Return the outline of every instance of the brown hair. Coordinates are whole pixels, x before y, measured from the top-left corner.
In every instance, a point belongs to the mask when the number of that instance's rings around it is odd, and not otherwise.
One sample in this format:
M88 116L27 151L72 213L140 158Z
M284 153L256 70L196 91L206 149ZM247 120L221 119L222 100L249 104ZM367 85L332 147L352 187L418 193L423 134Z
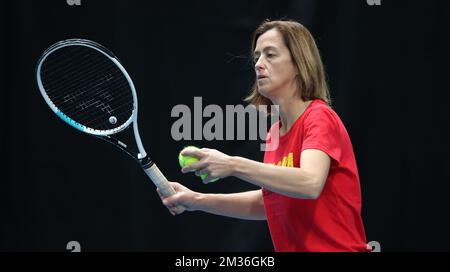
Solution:
M285 43L290 52L292 61L298 73L297 78L298 84L301 94L302 99L305 101L316 99L321 99L329 105L331 105L330 97L323 65L317 46L310 32L300 23L293 21L282 21L278 20L274 21L265 20L255 31L252 38L251 51L251 55L254 52L258 38L266 32L272 29L276 29L283 37ZM256 106L261 105L269 105L273 104L270 100L259 93L257 83L255 82L249 94L244 100Z

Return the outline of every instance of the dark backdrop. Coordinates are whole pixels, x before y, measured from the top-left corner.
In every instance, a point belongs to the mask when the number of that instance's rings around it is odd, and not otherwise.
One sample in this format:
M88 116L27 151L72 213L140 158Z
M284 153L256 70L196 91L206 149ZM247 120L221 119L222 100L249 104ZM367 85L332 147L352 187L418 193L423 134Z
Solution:
M187 144L221 149L224 153L262 160L258 141L174 141L169 131L176 118L170 117L171 109L178 104L193 106L193 96L203 96L203 104L240 105L254 79L249 53L250 34L264 18L290 18L300 21L310 29L318 42L328 74L334 108L344 122L352 139L359 168L363 198L363 216L368 240L380 241L383 251L441 251L450 249L450 211L449 184L448 103L449 53L448 30L450 11L448 1L381 0L381 6L369 6L366 0L218 1L155 1L81 0L81 6L68 6L65 0L42 1L9 0L1 2L0 81L1 162L0 187L0 251L64 251L68 241L79 241L84 251L204 251L273 251L266 222L237 220L200 213L187 213L174 217L162 206L152 184L136 163L107 144L76 132L55 117L40 96L34 77L35 64L42 51L56 41L76 37L94 40L106 46L118 56L131 75L137 88L140 105L139 122L144 145L169 179L179 181L193 189L204 192L236 192L256 188L233 178L204 186L195 176L180 174L177 159L178 151Z

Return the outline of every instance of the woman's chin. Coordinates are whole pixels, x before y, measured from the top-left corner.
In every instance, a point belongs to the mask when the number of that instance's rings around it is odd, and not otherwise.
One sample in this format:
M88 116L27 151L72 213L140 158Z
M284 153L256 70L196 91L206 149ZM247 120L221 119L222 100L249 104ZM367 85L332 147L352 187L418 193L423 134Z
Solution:
M274 95L271 95L272 92L266 88L263 88L259 87L258 91L260 95L261 95L269 99L272 99L270 98Z

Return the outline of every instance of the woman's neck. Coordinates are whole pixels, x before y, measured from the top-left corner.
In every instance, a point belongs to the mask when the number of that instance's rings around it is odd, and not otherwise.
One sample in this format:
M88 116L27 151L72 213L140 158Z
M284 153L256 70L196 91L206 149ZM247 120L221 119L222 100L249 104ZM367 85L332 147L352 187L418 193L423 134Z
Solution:
M300 98L295 99L287 99L283 101L278 101L277 105L279 105L279 109L280 119L282 125L280 129L280 135L283 135L287 133L293 125L297 119L301 116L308 106L312 101L305 101Z

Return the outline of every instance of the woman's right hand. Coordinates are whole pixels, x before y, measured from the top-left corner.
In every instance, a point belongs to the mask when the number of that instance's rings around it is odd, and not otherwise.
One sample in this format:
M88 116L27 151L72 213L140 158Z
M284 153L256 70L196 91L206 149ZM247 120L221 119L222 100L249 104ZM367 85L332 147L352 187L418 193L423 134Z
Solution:
M173 188L177 192L173 195L168 197L164 197L160 192L158 188L157 191L161 199L163 204L167 207L172 215L182 214L185 210L192 211L199 210L200 208L199 202L202 198L202 193L195 192L180 184L175 182L168 182Z

